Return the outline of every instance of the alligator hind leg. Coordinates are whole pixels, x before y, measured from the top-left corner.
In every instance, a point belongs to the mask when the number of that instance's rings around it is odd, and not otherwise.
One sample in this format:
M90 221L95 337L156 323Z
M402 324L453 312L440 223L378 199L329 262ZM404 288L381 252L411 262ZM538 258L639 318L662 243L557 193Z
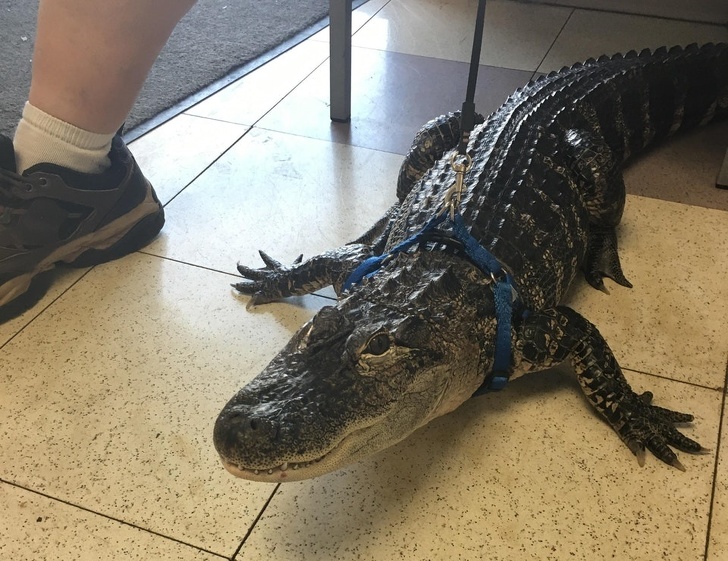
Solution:
M567 361L573 366L582 390L593 407L614 429L637 458L640 464L644 465L645 449L649 450L662 461L678 469L685 470L671 447L690 453L700 453L705 452L701 445L680 433L673 425L691 422L694 416L651 405L652 393L637 394L631 389L610 349L594 325L569 307L558 307L539 312L528 317L519 328L516 336L515 353L517 368L522 371L534 371L548 368Z
M605 276L626 287L632 286L624 276L618 254L616 227L622 218L626 197L620 162L599 132L572 129L566 132L566 142L572 158L572 168L576 175L581 186L589 216L589 228L587 250L583 266L585 276L590 285L606 292L603 280ZM592 126L596 126L593 119L586 119Z
M617 240L615 228L601 228L594 225L589 231L587 250L583 269L586 280L594 288L607 292L603 280L605 276L626 287L632 288L632 284L624 277L618 254Z

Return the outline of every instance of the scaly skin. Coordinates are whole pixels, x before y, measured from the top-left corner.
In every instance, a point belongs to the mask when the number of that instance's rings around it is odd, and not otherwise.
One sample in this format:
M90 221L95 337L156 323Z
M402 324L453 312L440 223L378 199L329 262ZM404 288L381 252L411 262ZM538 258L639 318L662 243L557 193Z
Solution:
M631 389L609 347L593 325L560 302L579 269L595 288L604 288L603 276L630 287L618 262L615 230L626 202L620 168L626 160L649 145L679 130L728 116L728 45L706 45L591 60L532 82L512 95L503 106L473 131L467 150L474 163L466 175L460 212L472 235L512 274L522 305L531 312L524 320L520 312L513 317L511 377L569 362L588 400L643 463L646 449L668 464L683 469L671 447L696 454L703 448L676 430L674 424L692 421L692 416L652 406L649 392L638 396ZM215 424L214 441L225 466L237 476L260 481L289 481L322 475L394 444L434 418L458 407L492 375L496 325L491 279L470 262L444 226L437 240L424 243L387 261L377 273L341 296L336 306L325 308L307 323L263 371L228 402ZM372 229L354 243L286 268L263 254L266 268L238 267L245 279L235 286L256 304L310 292L331 284L339 292L349 273L368 257L382 254L419 231L443 205L445 193L455 180L448 150L457 143L456 118L447 115L425 126L404 164L398 189L399 202Z

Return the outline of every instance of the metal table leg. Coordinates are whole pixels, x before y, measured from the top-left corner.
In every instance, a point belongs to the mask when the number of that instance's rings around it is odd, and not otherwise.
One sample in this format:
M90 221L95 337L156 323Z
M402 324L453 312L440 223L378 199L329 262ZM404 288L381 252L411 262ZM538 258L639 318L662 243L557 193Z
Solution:
M716 181L716 186L724 189L728 189L728 150L727 148L725 157L720 171L718 177Z
M352 0L330 0L330 119L337 122L349 122L351 115L351 46L352 24Z

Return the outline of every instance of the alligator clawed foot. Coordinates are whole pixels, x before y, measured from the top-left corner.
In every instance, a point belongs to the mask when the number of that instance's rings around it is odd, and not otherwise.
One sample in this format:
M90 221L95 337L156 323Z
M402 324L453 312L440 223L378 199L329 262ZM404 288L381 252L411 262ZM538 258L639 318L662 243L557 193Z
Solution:
M650 451L659 459L665 463L685 472L684 467L671 447L681 451L696 454L704 454L710 452L697 442L687 437L675 428L675 424L689 423L693 421L693 415L678 412L649 404L653 398L651 392L646 392L641 395L634 394L633 411L626 423L619 431L626 444L637 458L639 465L643 466L645 462L646 449Z
M590 231L587 252L585 257L584 270L585 278L591 286L608 294L609 293L603 282L603 278L608 277L621 286L632 288L632 284L627 280L623 272L619 258L618 252L616 232L614 228L594 228Z
M238 263L237 270L245 279L231 285L240 293L251 296L248 307L253 307L262 304L273 302L281 299L291 294L285 289L291 285L287 280L294 268L302 263L303 255L299 255L290 266L285 266L262 251L258 251L266 267L261 268L252 268Z

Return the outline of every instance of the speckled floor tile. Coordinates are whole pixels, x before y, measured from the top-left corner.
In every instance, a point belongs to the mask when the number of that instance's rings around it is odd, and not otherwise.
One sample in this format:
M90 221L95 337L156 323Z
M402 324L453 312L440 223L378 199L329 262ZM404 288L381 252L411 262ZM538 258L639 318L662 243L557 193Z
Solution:
M184 115L179 115L130 144L130 149L142 170L153 186L162 203L165 204L178 193L220 155L245 133L247 127L234 124Z
M664 19L586 10L576 10L550 49L546 57L538 68L539 72L548 72L587 58L647 48L656 48L662 46L685 45L695 42L700 43L728 41L728 30L725 26L676 21Z
M636 196L628 196L625 214L619 229L620 254L625 275L634 285L633 289L623 288L608 280L609 295L593 289L580 279L575 285L567 301L595 324L608 342L622 366L710 387L723 387L728 344L725 334L728 311L728 285L715 280L728 277L728 213Z
M38 286L32 286L28 293L0 309L0 348L12 337L36 317L59 296L88 271L87 267L82 269L63 267L54 269L39 279Z
M157 255L233 273L238 260L248 265L263 266L257 251L261 248L283 263L290 263L301 253L308 257L351 241L369 229L396 200L395 188L401 157L391 154L254 129L166 208L168 220L163 235L145 250Z
M0 478L216 553L231 555L273 490L271 486L252 485L233 479L221 466L212 443L212 428L218 411L245 382L254 376L324 301L312 296L284 305L273 305L254 313L245 311L246 299L232 295L231 276L137 253L95 268L0 352L3 366L0 385Z
M709 512L714 455L681 456L688 470L684 474L649 457L643 469L610 428L591 412L572 374L554 371L518 379L502 392L473 399L448 416L436 420L400 444L368 460L316 480L283 484L237 557L238 561L283 560L393 559L443 561L480 559L485 560L645 559L700 560L704 552ZM721 393L715 391L633 373L629 376L636 390L651 389L663 397L665 406L696 410L698 421L684 431L715 450L720 414Z
M722 561L728 558L728 410L724 412L718 468L715 481L715 494L713 504L713 512L707 561Z
M271 61L188 110L186 114L251 125L255 123L329 57L329 46L319 41L307 40Z
M409 150L415 134L424 123L444 113L460 109L464 100L468 79L468 64L431 58L359 48L354 48L352 56L352 123L331 123L329 119L329 64L324 64L258 123L261 128L403 154ZM498 108L514 90L528 82L531 77L530 72L485 66L481 66L475 100L477 111L486 115Z
M715 188L715 181L720 170L728 143L728 122L720 122L676 137L650 151L625 169L625 182L629 193L676 202L728 211L728 191Z
M0 526L0 558L10 561L34 561L51 559L81 561L93 561L117 559L147 561L152 559L160 561L215 561L223 558L100 516L0 482L0 507L3 513L3 522Z
M471 55L474 28L478 2L474 0L463 2L456 0L392 0L353 37L353 44L357 46L456 61L469 62ZM484 35L480 64L530 71L536 70L573 9L567 8L498 0L487 2Z

